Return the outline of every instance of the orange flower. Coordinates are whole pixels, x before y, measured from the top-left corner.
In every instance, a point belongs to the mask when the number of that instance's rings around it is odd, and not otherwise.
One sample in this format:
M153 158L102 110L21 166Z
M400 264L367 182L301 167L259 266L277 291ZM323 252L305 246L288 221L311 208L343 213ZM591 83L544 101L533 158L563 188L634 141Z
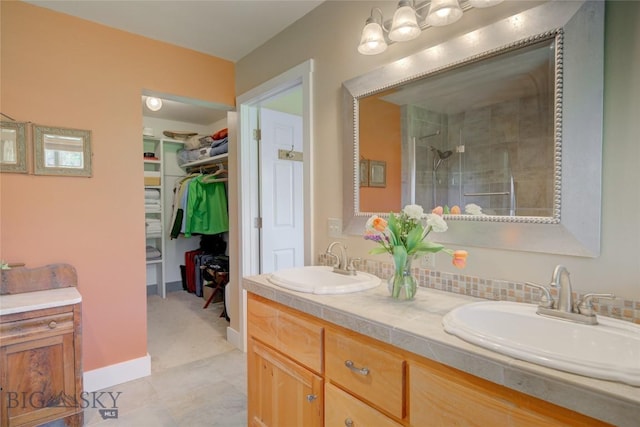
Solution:
M457 250L453 252L453 257L452 262L454 266L461 269L465 267L466 265L466 261L468 254L468 252L464 250Z
M442 206L438 206L432 210L432 213L439 216L442 216L444 210Z
M372 227L376 230L380 232L382 232L386 229L387 225L387 221L383 218L378 217L373 220Z
M461 214L461 210L459 206L455 205L450 209L450 214L454 215L458 215Z

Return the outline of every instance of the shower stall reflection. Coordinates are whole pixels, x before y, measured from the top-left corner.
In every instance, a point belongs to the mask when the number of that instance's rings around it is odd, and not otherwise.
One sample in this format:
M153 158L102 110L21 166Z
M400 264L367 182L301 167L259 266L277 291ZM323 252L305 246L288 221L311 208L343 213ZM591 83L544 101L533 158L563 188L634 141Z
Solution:
M437 124L443 128L434 129L436 123L419 121L414 118L411 123L423 134L408 137L404 149L411 154L402 157L410 160L404 163L403 176L407 176L403 204L418 204L429 210L437 206L460 207L463 214L466 205L472 203L481 207L484 214L518 216L516 185L509 144L483 143L463 128L458 128L452 131L442 123ZM510 149L517 150L517 146Z

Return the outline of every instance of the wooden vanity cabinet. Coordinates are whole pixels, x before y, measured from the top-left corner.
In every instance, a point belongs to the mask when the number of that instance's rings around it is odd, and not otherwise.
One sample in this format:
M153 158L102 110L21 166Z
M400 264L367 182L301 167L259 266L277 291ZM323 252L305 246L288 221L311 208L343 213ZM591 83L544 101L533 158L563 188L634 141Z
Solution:
M1 402L0 425L5 426L36 426L51 421L63 419L66 426L82 426L83 416L81 404L82 382L81 349L81 314L80 303L58 307L17 313L0 316L0 370Z
M608 424L474 376L283 306L250 293L248 302L249 336L248 368L249 422L250 426L314 426L318 425L356 427L364 426L393 427L505 426L509 427L604 426ZM309 409L307 398L312 393L315 419L303 418L298 413ZM296 418L283 418L287 412L296 412ZM324 359L324 368L315 364ZM324 420L316 411L324 412Z
M323 416L324 400L322 370L323 335L324 329L321 324L301 314L296 314L286 308L250 295L248 302L248 350L247 354L248 368L248 418L249 426L256 427L300 426L319 427L323 426Z

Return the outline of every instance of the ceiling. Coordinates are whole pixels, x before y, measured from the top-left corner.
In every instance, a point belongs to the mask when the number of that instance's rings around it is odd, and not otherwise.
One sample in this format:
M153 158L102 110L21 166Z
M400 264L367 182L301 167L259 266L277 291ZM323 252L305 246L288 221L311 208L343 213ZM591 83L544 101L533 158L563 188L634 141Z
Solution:
M117 1L93 0L23 0L28 3L143 36L194 50L231 61L236 62L321 4L324 0L162 0L139 0ZM162 110L153 113L144 106L144 116L208 125L226 116L226 111L205 105L201 102L190 103L177 97L167 97L160 94L144 93L159 96L165 101Z
M239 60L321 4L324 0L141 0L115 1L95 0L24 0L32 4L129 32L194 50L235 62Z

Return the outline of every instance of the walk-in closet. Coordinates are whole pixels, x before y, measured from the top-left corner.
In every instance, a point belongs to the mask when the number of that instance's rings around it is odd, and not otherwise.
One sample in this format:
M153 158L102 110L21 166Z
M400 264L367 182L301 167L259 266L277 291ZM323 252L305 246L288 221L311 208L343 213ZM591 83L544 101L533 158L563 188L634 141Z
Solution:
M146 253L146 288L148 303L149 352L153 370L174 362L177 353L191 361L229 350L227 341L216 330L229 321L224 304L225 291L229 278L228 160L227 110L204 107L159 97L160 110L153 111L147 102L150 96L142 95L143 122L141 127L142 161L144 168L144 190ZM181 305L181 310L196 311L195 315L203 321L198 335L184 333L187 325L177 328L176 305ZM194 355L188 353L196 347L201 348ZM164 341L172 346L159 344Z

